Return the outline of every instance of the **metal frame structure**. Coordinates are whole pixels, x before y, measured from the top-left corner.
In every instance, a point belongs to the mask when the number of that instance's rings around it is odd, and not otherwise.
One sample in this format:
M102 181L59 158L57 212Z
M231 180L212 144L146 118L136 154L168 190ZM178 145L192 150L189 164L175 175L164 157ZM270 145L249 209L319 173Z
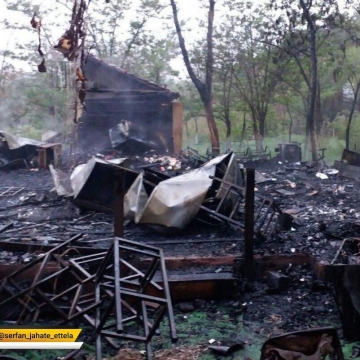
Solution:
M0 187L0 197L4 197L13 196L19 193L25 189L24 187Z
M229 149L225 148L221 152L219 148L219 151L215 153L209 147L206 152L206 156L207 160L209 160L217 156L221 153L228 153L233 152L238 160L242 162L254 161L265 160L271 160L272 157L270 148L267 146L259 151L256 147L256 144L249 145L249 141L253 141L256 139L249 139L246 145L244 140L232 141Z
M219 151L213 152L213 148L207 148L206 153L206 160L208 161L220 155L225 154L233 153L236 157L239 162L243 162L263 160L271 160L271 152L267 145L263 150L258 150L249 146L243 147L243 142L239 140L240 145L237 149L233 149L233 144L239 141L233 141L232 140L230 148L226 148L223 146L219 148L214 149Z
M96 359L101 360L101 337L135 341L144 343L146 348L146 360L152 359L150 342L165 314L168 316L171 340L176 343L177 337L173 311L163 253L161 249L116 237L97 272L95 283L95 302L102 301L102 306L97 308L95 324L96 338ZM152 259L147 269L140 270L131 262L136 256L143 255ZM127 327L128 323L137 323L141 326L143 331L142 335L127 333ZM161 274L162 285L154 281L154 277L157 272ZM154 306L158 309L152 314L149 313L149 308ZM110 322L110 316L115 310L115 320Z
M19 306L19 314L17 324L34 324L37 320L51 311L59 319L57 326L82 318L94 328L96 340L96 360L102 360L101 345L101 337L105 338L114 348L121 347L115 340L129 340L145 343L147 360L151 359L151 341L165 315L168 315L171 339L175 342L177 338L174 317L163 252L159 248L116 237L108 251L82 256L70 246L83 236L79 234L52 249L3 279L0 284L0 293L5 299L0 302L0 306L13 306L14 302ZM35 273L31 283L24 283L22 274L30 271ZM138 268L141 263L140 255L151 260L147 268ZM129 332L126 326L131 323L140 325L139 329L143 334L133 333L134 325ZM161 279L159 283L154 281L154 275ZM78 350L65 357L70 359Z
M82 279L65 263L63 258L69 250L63 251L83 236L79 234L59 245L55 247L43 255L25 265L2 280L0 286L0 296L5 295L6 299L1 302L0 306L5 306L16 302L21 308L20 314L17 320L17 324L34 324L39 317L42 311L50 307L63 321L67 322L72 320L77 316L74 312L79 297L75 296L68 306L69 310L68 315L64 310L64 304L59 305L55 304L63 299L68 299L72 292L76 292L76 286L82 286L91 279ZM56 281L69 274L73 275L78 285L73 285L64 291L61 291ZM34 276L31 284L24 283L22 279L22 275L28 272L34 272ZM75 281L69 281L72 285ZM52 271L49 270L50 263ZM60 256L59 252L64 252ZM51 293L47 292L51 289ZM59 293L55 292L59 289Z
M283 213L273 199L259 194L255 194L254 209L247 209L245 202L246 189L233 183L228 182L216 177L210 176L211 179L220 183L223 190L223 195L219 202L216 203L216 207L211 208L205 205L199 205L200 209L207 211L212 216L224 222L244 230L245 228L245 218L249 212L254 212L254 231L255 235L265 237L270 236L273 232L277 224L278 216ZM232 195L232 208L224 210L223 205L226 203L230 203L226 200Z
M252 147L247 147L245 151L238 151L240 152L233 151L236 156L238 160L245 162L251 161L266 160L271 160L271 152L267 145L263 150L258 150L250 148Z
M299 357L303 357L302 355L306 354L308 358L313 358L318 357L314 355L317 350L323 347L325 351L321 351L321 358L324 359L344 360L344 356L339 338L336 329L331 327L325 327L321 328L308 329L284 334L272 337L266 340L262 347L260 360L273 360L282 359L279 353L279 349L284 350L289 353L289 357L295 355ZM329 354L325 354L326 348L324 345L328 342L329 346L327 348Z

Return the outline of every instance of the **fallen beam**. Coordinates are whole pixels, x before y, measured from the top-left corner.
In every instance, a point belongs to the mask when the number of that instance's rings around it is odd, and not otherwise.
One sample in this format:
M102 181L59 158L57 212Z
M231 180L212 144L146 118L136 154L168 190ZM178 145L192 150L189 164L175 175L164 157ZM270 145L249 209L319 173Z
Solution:
M13 252L26 253L43 252L45 253L53 249L54 249L55 245L45 245L26 242L12 242L2 241L0 244L0 249L3 251L9 251ZM75 246L71 248L76 252L77 252L83 255L90 255L98 253L100 250L95 248L89 247L83 247ZM59 254L63 251L59 250L54 252L55 254Z
M13 227L14 225L14 223L13 222L9 222L9 223L2 226L0 226L0 233L1 233Z
M235 297L237 290L237 281L231 273L201 273L203 274L172 275L168 275L168 280L172 298L175 301L189 301L198 299L211 300L230 299Z
M234 262L237 257L236 255L227 255L229 256L209 257L200 257L196 256L188 257L165 257L166 267L169 270L188 269L186 268L196 267L229 266L233 266ZM143 258L142 263L145 265L148 260Z
M344 177L356 180L359 180L360 178L360 167L347 164L339 161L335 161L334 164L334 168L338 170L339 170L341 176L345 176Z

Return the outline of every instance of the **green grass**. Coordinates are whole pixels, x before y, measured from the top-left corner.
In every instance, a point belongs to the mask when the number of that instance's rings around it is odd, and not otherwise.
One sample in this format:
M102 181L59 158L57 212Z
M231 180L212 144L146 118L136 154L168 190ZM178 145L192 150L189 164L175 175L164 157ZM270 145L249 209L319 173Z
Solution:
M335 160L341 160L342 152L345 146L345 141L339 139L335 137L319 137L319 148L325 148L325 161L329 166L333 165ZM264 146L270 147L271 153L275 155L274 149L282 142L288 142L288 135L281 135L275 138L264 138ZM297 135L292 135L292 141L296 141L302 144L302 148L303 160L311 160L311 155L309 152L305 153L305 136Z
M198 126L199 130L198 139L198 143L195 143L195 125L194 121L189 121L188 127L189 131L189 137L187 137L186 131L183 132L183 148L189 147L198 150L200 154L205 155L208 148L210 148L209 133L205 119L198 119ZM324 137L319 137L319 148L326 148L325 153L325 160L328 166L332 166L335 160L341 160L342 152L345 146L345 140L338 139L337 137ZM267 137L264 139L263 146L268 146L271 152L272 156L276 155L275 150L280 142L289 142L288 134L283 134L276 137ZM305 135L293 135L291 140L296 141L302 144L303 161L312 159L309 151L305 152ZM223 124L219 124L219 130L221 147L221 151L224 152L226 147L224 133ZM254 141L249 141L245 140L243 143L244 148L254 146ZM231 138L234 142L241 138L236 135L239 131L235 131L235 135Z
M229 311L229 307L220 305L217 307L218 313L214 314L200 310L196 310L190 313L175 315L176 324L179 341L177 345L186 346L194 346L201 345L205 347L209 346L209 340L214 339L220 341L230 342L236 339L248 340L251 345L247 345L230 356L226 359L238 360L248 358L254 360L260 359L260 350L263 342L266 338L256 333L248 326L244 325L242 315L232 317L228 315ZM157 347L161 344L162 349L171 348L171 343L167 336L168 330L166 321L161 323L160 330L161 336L153 338L153 348ZM210 351L201 356L199 360L215 360L220 358Z

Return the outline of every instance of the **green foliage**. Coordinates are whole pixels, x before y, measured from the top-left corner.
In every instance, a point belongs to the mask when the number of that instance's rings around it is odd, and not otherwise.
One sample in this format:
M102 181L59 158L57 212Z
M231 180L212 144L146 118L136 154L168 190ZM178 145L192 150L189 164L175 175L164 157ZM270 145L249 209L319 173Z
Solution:
M66 90L55 87L49 73L45 74L36 73L32 75L14 72L4 73L5 80L0 87L0 97L2 100L0 104L0 129L7 130L14 134L25 135L28 137L40 138L42 130L60 130L64 124L64 119L66 119L67 108L66 99Z
M171 60L177 55L177 45L172 38L156 38L155 36L149 35L145 43L135 48L132 53L131 59L128 59L126 65L127 69L137 75L162 86L168 83L178 76L178 72L174 70L171 64Z
M189 120L188 123L189 136L188 137L184 128L183 133L183 146L186 147L188 146L197 150L204 156L210 145L208 138L208 133L206 119L202 117L198 119L199 134L198 135L198 143L195 142L195 123L193 119ZM319 136L319 148L326 148L325 155L325 161L331 166L335 160L340 160L345 144L344 137L337 137L335 132L335 136ZM249 146L253 146L254 142L251 140L252 136L251 119L246 119L247 127L243 137L242 128L243 114L239 113L237 120L234 121L234 129L232 139L234 141L232 149L235 151L245 149ZM273 156L275 156L275 149L280 142L289 142L289 136L287 132L282 132L274 132L272 136L267 136L263 142L263 147L268 146ZM310 160L310 154L307 153L308 158L305 158L305 145L306 139L303 131L302 133L292 135L291 141L296 141L302 144L304 160ZM219 131L221 139L225 139L225 125L219 122ZM354 149L355 142L360 134L360 128L359 133L355 133L352 137L351 148ZM221 141L221 150L225 152L225 142ZM274 122L275 124L275 120L269 117L269 123ZM239 148L241 139L242 149ZM357 149L360 146L358 142ZM360 123L360 117L359 121L355 124Z
M344 111L343 114L338 115L334 121L333 121L329 127L329 129L333 131L341 140L345 140L345 132L347 124L348 118L348 111ZM360 144L359 140L360 136L360 113L355 111L353 118L350 135L350 149L360 149Z
M208 346L210 338L219 341L230 342L236 339L249 340L251 345L247 345L229 357L231 359L238 360L248 358L257 360L260 356L260 350L265 337L254 332L251 327L244 323L242 316L237 316L233 317L228 315L229 311L229 307L218 304L217 308L218 314L211 314L205 311L197 310L187 314L179 314L175 315L178 336L180 345L191 346L195 346L199 345ZM168 330L166 322L162 322L160 326L160 337L154 337L153 344L155 348L160 345L164 349L172 347L169 339L161 334L166 334ZM218 359L216 355L209 351L201 356L199 360L213 360Z
M269 114L270 105L274 98L276 86L280 83L282 74L289 59L282 49L272 47L264 29L267 20L266 7L262 5L228 0L225 4L230 11L224 15L216 35L216 54L218 61L215 67L216 80L215 87L217 113L219 118L235 127L235 125L231 119L236 120L235 113L244 112L251 114L253 132L264 137L266 127L265 123Z
M201 103L200 97L198 92L191 81L187 80L183 80L185 81L177 82L174 87L174 90L178 91L181 95L181 100L184 106L185 113L184 114L184 121L188 121L191 119L204 115L204 111L203 107Z
M232 140L253 136L254 123L264 123L264 135L272 138L282 134L289 140L289 135L300 135L306 132L306 118L309 107L309 87L302 73L311 79L311 57L309 53L309 41L303 17L293 15L300 13L298 0L276 0L271 10L268 3L260 4L249 1L226 0L217 3L215 16L213 105L222 143L226 141L227 129L226 124L231 124ZM186 80L179 80L179 71L174 69L174 59L178 59L179 51L172 24L166 22L168 0L154 0L111 0L108 4L101 0L92 0L89 6L87 44L97 56L141 77L180 92L185 111L185 120L188 125L188 134L183 135L187 145L193 141L196 135L194 118L198 118L199 129L203 124L204 110L199 96L192 83ZM32 1L5 0L8 9L20 16L5 18L3 22L13 33L0 52L1 71L0 78L0 126L14 132L38 137L43 129L61 127L71 104L64 90L54 88L48 75L35 73L28 75L14 70L14 59L21 59L33 65L38 64L37 33L29 24L30 18L36 10L43 23L42 42L48 65L51 69L50 55L55 62L62 61L62 55L52 53L51 49L68 26L66 19L70 18L72 1L57 0L34 7ZM318 84L320 91L321 110L319 134L343 139L351 108L351 93L359 78L360 51L353 41L358 35L359 20L337 6L338 1L330 0L322 2L317 0L311 10L317 30ZM206 40L202 37L187 44L194 71L201 81L205 78ZM359 133L359 115L356 107L352 123L350 145L354 149ZM206 23L205 16L209 1L203 1L199 32L206 33ZM31 34L31 41L16 43L16 37L20 37L25 31ZM208 131L198 130L198 141L207 143ZM287 41L291 44L291 58L284 52ZM162 19L162 27L153 28L154 19ZM184 31L192 26L184 21ZM285 30L290 28L294 30L291 34ZM282 1L283 7L278 6Z
M20 351L15 351L7 352L6 354L7 356L11 356L17 359L18 360L35 360L54 359L54 360L64 356L64 351L58 350L22 350L24 351L18 350Z

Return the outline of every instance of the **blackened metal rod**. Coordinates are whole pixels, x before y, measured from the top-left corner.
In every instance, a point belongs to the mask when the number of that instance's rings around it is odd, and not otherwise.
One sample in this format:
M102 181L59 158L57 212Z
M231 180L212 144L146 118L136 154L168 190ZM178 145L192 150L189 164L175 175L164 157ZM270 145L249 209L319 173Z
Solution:
M120 259L119 242L119 238L115 236L114 241L114 279L115 291L114 296L115 296L116 318L117 324L116 328L117 332L123 332L122 313L121 295L120 282Z
M148 319L146 306L144 301L141 301L141 305L143 321L144 335L146 338L145 344L146 348L146 360L151 360L152 358L151 343L151 339L149 338L149 334Z
M96 339L95 343L96 347L96 360L102 360L102 352L101 335L100 331L96 331L99 327L101 319L101 312L100 307L97 307L95 313L95 329L96 329L95 333ZM95 301L97 302L101 301L101 296L100 283L96 283L95 286Z
M125 193L124 195L125 190L124 181L125 173L121 170L117 170L115 177L115 195L114 218L114 236L122 238L124 234L124 199Z
M173 309L172 305L171 296L168 280L163 252L164 251L160 250L160 258L161 274L163 282L164 290L164 294L166 298L167 306L167 312L169 323L170 330L170 334L172 342L176 342L178 340L176 328L175 321L173 313Z
M254 276L253 272L254 240L254 204L255 182L255 170L247 167L246 172L246 181L245 204L245 220L244 239L245 237L244 246L244 253L245 263L244 269L245 277L250 279Z

